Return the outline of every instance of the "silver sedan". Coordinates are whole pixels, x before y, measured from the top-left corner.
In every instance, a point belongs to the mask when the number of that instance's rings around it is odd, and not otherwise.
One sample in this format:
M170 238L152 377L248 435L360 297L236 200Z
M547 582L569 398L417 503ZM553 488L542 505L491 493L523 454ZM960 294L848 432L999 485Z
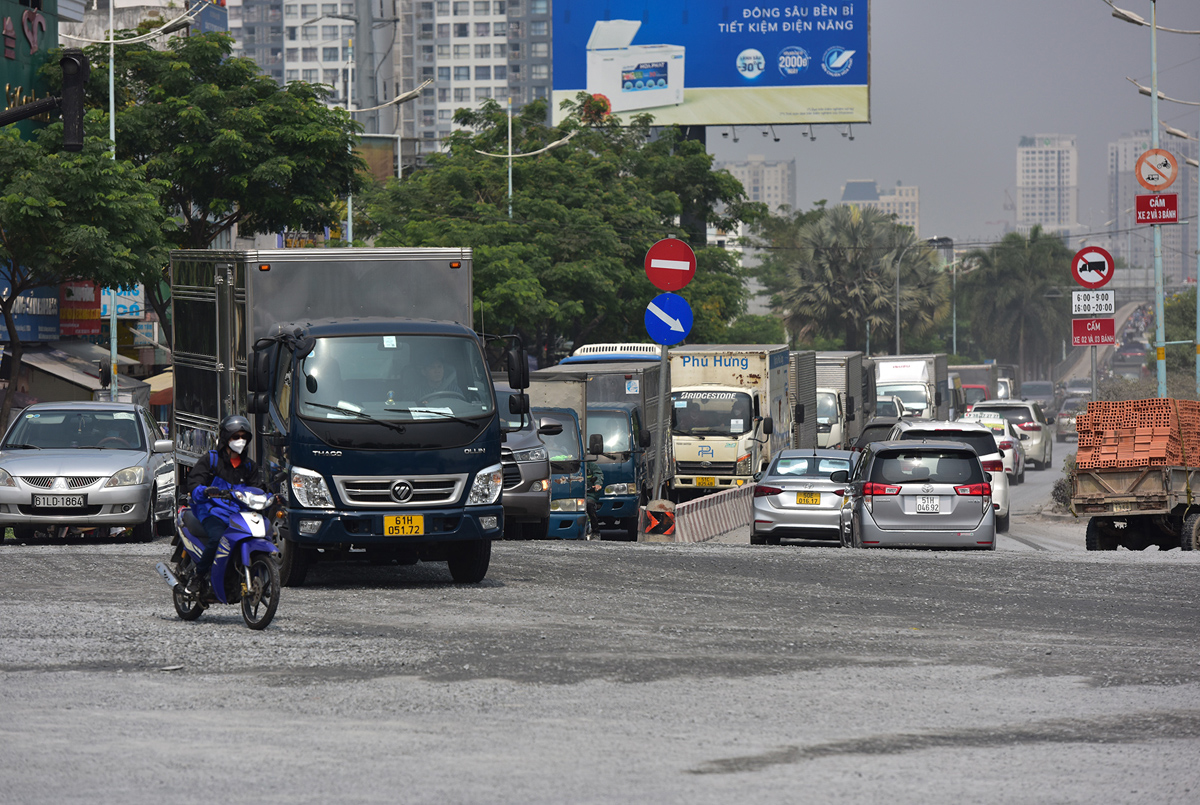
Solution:
M851 470L858 456L850 451L826 449L808 450L782 450L758 481L754 493L751 544L780 544L781 539L811 540L835 543L839 541L840 513L845 483L835 483L830 480L831 473Z
M132 527L134 539L149 540L154 536L156 523L163 529L171 524L175 491L173 446L144 407L121 402L59 402L36 404L25 409L16 419L0 445L0 528L12 528L17 539L28 539L38 531L62 535L71 530L97 530L106 537L112 529Z

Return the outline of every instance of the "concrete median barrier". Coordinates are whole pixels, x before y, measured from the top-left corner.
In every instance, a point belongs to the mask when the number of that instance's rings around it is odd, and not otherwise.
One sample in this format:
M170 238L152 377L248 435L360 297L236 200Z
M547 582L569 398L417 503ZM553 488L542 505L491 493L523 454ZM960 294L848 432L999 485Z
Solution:
M753 484L747 484L680 504L675 507L675 542L707 542L749 525L752 517Z

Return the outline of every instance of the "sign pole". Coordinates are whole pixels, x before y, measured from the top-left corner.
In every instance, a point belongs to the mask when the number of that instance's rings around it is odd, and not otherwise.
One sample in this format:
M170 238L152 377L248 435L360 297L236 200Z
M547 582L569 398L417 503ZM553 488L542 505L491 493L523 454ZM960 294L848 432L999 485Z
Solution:
M1155 306L1156 327L1155 339L1157 378L1157 397L1166 398L1164 297L1161 226L1156 223L1153 227L1154 259ZM1151 131L1152 136L1151 149L1159 149L1158 84L1157 76L1156 11L1156 3L1152 1L1151 18L1151 46L1152 68L1151 113L1152 120Z
M671 437L669 430L669 424L670 420L668 406L669 402L668 363L668 349L666 345L660 345L661 355L660 362L658 403L659 407L659 422L658 427L659 441L654 472L654 486L656 499L665 499L665 491L663 487L665 480L665 459L668 454L668 441Z
M1093 402L1098 400L1098 383L1097 360L1097 347L1093 345L1090 349L1091 353L1091 394Z

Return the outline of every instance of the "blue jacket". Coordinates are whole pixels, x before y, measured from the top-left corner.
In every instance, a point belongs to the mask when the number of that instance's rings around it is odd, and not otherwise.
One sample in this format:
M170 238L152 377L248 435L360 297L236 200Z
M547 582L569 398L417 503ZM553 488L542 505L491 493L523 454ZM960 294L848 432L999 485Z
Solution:
M188 476L188 483L193 513L201 521L210 516L215 516L228 523L232 516L240 511L240 505L235 501L208 498L204 491L210 486L220 489L229 489L235 486L255 486L257 481L257 468L253 461L246 456L236 468L232 465L227 457L220 457L218 451L213 450L208 452L208 459L199 461L193 467Z

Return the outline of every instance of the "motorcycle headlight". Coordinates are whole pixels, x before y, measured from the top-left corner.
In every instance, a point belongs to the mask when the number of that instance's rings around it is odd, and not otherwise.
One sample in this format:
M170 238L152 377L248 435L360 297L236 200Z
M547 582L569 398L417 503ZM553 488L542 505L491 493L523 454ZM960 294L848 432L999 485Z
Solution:
M141 485L145 479L145 468L140 466L126 468L114 473L105 486L106 488L127 486L134 485Z
M0 486L15 487L15 483L11 475L6 471L0 468Z
M608 495L620 495L631 494L631 484L623 483L619 483L617 484L611 484L604 487L603 494Z
M517 462L537 462L547 460L548 454L544 446L532 449L514 452L512 455L513 460Z
M749 454L741 457L737 460L735 471L735 475L747 475L751 474L751 462L752 456Z
M565 498L551 501L551 511L564 512L573 512L586 511L586 499L573 499Z
M333 508L334 504L330 491L322 475L309 470L293 466L290 473L290 482L292 491L300 505L305 508Z
M466 505L490 505L496 503L501 494L503 481L503 472L500 464L495 464L478 472L472 485Z
M256 492L250 492L242 490L237 490L233 492L235 498L249 509L256 511L263 511L268 507L272 500L272 495L266 493Z

